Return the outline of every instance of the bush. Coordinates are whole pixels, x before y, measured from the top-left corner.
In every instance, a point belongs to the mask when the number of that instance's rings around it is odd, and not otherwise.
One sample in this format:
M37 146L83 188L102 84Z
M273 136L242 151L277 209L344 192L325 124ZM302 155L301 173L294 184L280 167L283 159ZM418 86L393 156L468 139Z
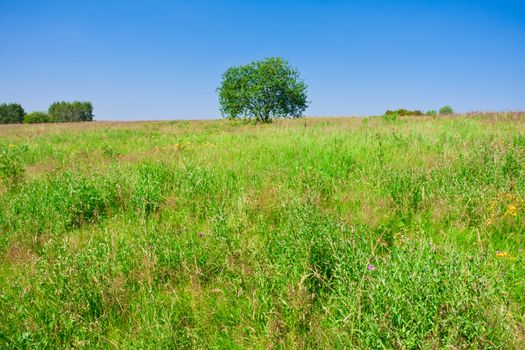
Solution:
M440 108L439 113L441 115L449 115L454 113L453 108L451 106L447 105Z
M40 123L45 123L52 122L51 118L49 116L46 112L36 111L25 115L23 119L23 122L27 124Z
M25 112L21 105L16 103L6 104L5 103L0 105L0 124L22 123L24 118Z
M218 89L222 115L232 119L241 117L253 119L257 122L268 122L275 118L284 117L300 118L308 104L306 94L307 85L300 79L299 73L295 68L291 67L287 61L281 58L268 58L263 60L253 62L247 65L231 67L222 75L223 81Z
M435 110L430 110L426 112L426 115L429 116L435 116L437 115L437 111Z
M76 101L72 102L56 102L51 105L48 110L49 117L53 120L57 122L72 122L93 121L93 108L91 102L80 102Z

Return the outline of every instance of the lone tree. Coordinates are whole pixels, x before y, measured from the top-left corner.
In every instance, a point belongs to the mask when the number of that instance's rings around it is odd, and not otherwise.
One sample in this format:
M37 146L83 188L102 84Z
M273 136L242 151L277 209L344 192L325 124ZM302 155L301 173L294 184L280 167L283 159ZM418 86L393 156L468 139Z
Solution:
M445 115L449 115L454 113L454 111L452 107L448 105L441 107L438 114Z
M253 119L257 122L269 122L275 118L300 118L308 105L306 93L307 86L300 78L298 70L290 66L287 60L277 57L272 57L245 65L231 67L223 74L221 86L218 88L221 113L228 118L242 118Z

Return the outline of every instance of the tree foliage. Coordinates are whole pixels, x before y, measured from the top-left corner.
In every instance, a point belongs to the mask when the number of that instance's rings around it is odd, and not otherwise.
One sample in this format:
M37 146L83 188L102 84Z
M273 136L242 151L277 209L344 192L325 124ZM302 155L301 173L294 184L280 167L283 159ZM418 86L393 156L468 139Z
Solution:
M21 105L14 103L9 104L3 103L5 104L0 104L0 124L22 123L24 118L25 112Z
M48 123L53 121L46 112L38 111L37 111L26 114L23 119L23 122L27 124L40 123Z
M453 108L451 106L447 105L440 108L439 113L439 114L446 115L453 114L454 112Z
M80 102L76 101L72 102L56 102L51 105L48 110L49 117L54 121L59 122L70 122L93 121L93 108L91 102Z
M221 113L228 118L244 118L253 119L257 122L268 122L275 118L286 117L296 118L301 117L308 105L306 93L307 85L302 81L298 70L290 66L287 60L277 57L271 57L245 65L231 67L223 74L221 86L218 88Z

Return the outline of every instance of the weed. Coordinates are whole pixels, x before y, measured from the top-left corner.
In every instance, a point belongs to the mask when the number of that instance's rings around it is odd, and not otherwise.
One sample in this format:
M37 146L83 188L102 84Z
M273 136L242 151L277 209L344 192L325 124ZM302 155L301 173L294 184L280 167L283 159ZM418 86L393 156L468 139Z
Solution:
M140 166L138 180L134 190L133 201L135 206L139 211L140 213L149 214L159 209L160 206L165 199L171 185L170 180L170 174L165 165L161 163L145 163Z
M0 144L0 177L6 182L8 186L14 186L20 183L24 177L25 169L22 163L21 159L23 154L27 152L27 147L19 146L14 145L16 144Z

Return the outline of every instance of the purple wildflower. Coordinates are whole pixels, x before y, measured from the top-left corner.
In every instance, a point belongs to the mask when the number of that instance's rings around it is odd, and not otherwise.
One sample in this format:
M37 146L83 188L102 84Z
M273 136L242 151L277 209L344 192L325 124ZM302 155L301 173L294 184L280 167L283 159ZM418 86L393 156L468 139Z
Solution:
M367 267L368 270L371 271L375 270L375 266L371 264L370 263Z
M200 237L204 237L204 233L202 232L200 232L199 235Z

